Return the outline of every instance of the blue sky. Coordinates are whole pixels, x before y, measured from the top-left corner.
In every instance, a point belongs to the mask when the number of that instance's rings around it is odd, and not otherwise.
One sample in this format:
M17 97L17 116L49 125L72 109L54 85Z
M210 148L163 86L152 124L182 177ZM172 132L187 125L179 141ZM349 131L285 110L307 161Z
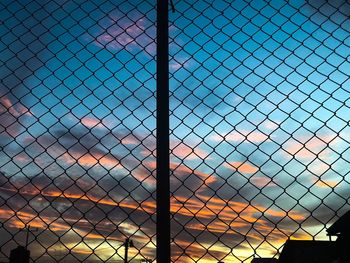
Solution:
M325 228L348 208L349 190L349 96L349 4L344 1L211 1L174 1L176 12L170 14L170 75L171 165L173 260L177 262L238 262L251 259L255 254L263 257L276 256L287 238L325 239ZM76 262L75 257L86 262L121 261L123 256L122 240L128 235L135 240L137 249L130 249L130 255L136 260L155 257L155 162L156 86L155 3L151 1L21 1L1 1L0 49L1 63L0 109L1 231L2 256L6 257L15 245L11 239L21 243L24 235L17 229L27 223L38 227L37 240L32 242L33 256L44 263L64 258L65 262Z

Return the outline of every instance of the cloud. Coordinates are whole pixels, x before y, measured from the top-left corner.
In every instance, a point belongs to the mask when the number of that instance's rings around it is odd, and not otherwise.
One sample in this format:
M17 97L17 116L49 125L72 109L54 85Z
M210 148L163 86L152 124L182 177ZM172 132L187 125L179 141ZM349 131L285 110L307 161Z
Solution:
M155 210L155 204L154 200L144 200L137 202L130 198L124 198L119 202L115 200L110 195L96 191L82 192L76 191L76 187L63 190L49 186L39 190L40 187L33 187L29 190L27 186L20 189L10 189L2 187L0 189L3 197L8 197L8 203L11 204L11 210L2 211L3 218L21 218L23 222L31 222L37 219L42 220L48 224L46 227L52 224L49 222L60 222L61 219L65 224L64 230L73 226L82 229L86 229L91 231L91 224L97 224L99 232L110 231L109 223L113 222L114 225L122 224L121 226L131 223L132 224L126 227L130 230L134 229L134 233L139 230L138 226L135 226L136 218L134 222L125 219L127 214L131 218L136 215L141 216L144 222L154 214ZM21 203L19 200L24 199L36 201L31 203L31 206L25 206L21 208ZM104 230L104 224L98 223L103 219L109 219L102 221L107 224ZM41 210L39 219L36 210ZM86 217L81 217L83 211ZM43 209L39 209L40 203ZM25 218L21 212L25 212ZM63 188L61 184L57 186ZM105 216L108 211L108 217ZM93 213L95 217L91 217ZM148 231L145 227L144 231ZM66 184L70 183L67 180Z
M124 167L122 166L117 158L110 154L103 154L100 152L98 152L94 154L88 153L85 154L80 157L75 158L71 155L69 153L65 153L61 158L63 157L63 159L66 163L71 165L76 164L78 164L87 168L99 165L109 170L114 169L124 169Z
M191 177L196 177L200 179L199 183L201 186L204 182L207 186L215 182L217 178L213 175L207 174L198 170L195 170L184 164L180 164L172 163L169 165L173 175L174 176L182 182L184 182L190 178ZM199 185L194 184L193 186L193 190L197 188Z
M261 205L252 206L247 203L239 201L229 201L213 196L207 196L204 190L192 198L182 196L177 193L172 201L172 211L190 217L195 216L203 219L215 217L221 220L232 221L234 215L239 216L248 223L254 222L258 219L254 214L266 213L275 217L285 217L287 213L267 208ZM69 188L70 180L62 181L60 184L56 183L56 188L50 189L49 184L45 187L39 185L46 181L37 179L32 183L37 182L33 188L28 186L22 188L16 187L15 181L12 183L15 188L12 190L2 187L1 190L4 193L18 192L23 196L39 196L47 200L53 197L55 201L63 200L79 200L93 203L97 205L115 206L127 209L137 210L151 214L155 212L155 203L148 201L137 203L133 201L129 203L127 199L120 202L116 201L108 195L104 196L106 192L90 191L85 193L81 191L79 193L75 192L74 188ZM299 216L293 212L288 215L297 220L302 220L305 216ZM188 173L187 168L183 168L183 172ZM226 207L231 208L227 210L223 209ZM58 191L57 187L62 190ZM209 210L203 208L208 207ZM14 190L16 188L21 190Z
M115 226L104 223L95 228L99 233L90 232L100 217L108 215L108 219L117 224L125 221L130 225L123 231L145 232L142 240L147 244L147 255L154 256L154 247L148 247L152 230L151 223L141 223L153 217L155 212L155 202L152 197L156 182L154 177L155 163L154 156L148 147L154 147L154 138L143 134L131 133L126 130L115 130L103 135L109 138L103 144L98 136L100 131L104 129L96 119L87 119L69 131L61 130L50 131L55 141L64 146L64 154L60 155L61 161L67 165L62 172L55 172L45 168L47 164L38 162L39 158L35 158L36 163L46 172L47 186L43 177L31 177L30 181L23 176L24 182L16 184L15 178L11 178L12 188L8 187L9 182L4 181L5 187L0 190L4 199L9 198L8 204L14 209L27 214L18 214L20 221L9 212L2 212L5 218L11 217L14 225L32 220L33 224L38 225L43 229L55 222L52 226L57 231L73 229L77 236L82 236L91 244L95 242L118 241L119 235L109 234L108 229ZM214 192L214 186L224 188L234 171L249 175L249 183L258 187L274 187L272 179L259 174L259 167L249 162L232 161L224 164L227 174L221 174L219 170L208 172L201 171L201 167L195 169L186 163L170 163L173 194L171 212L178 224L173 232L190 231L194 235L201 235L207 239L207 244L203 242L188 249L182 247L183 252L198 258L206 251L205 245L214 244L210 249L212 254L221 257L227 253L219 253L222 248L220 242L241 248L240 253L253 253L253 248L259 248L262 234L278 248L284 241L298 226L293 226L292 221L296 221L301 224L306 220L308 214L298 210L284 211L263 203L263 198L253 193L251 198L245 191L248 187L241 188L236 193L234 186L226 191L229 197L224 199L218 198L219 192ZM207 153L199 148L173 141L173 153L181 159L200 160L207 158ZM235 243L239 236L244 236L251 241L249 248ZM90 255L91 250L79 246L73 253ZM51 202L57 211L44 212L44 202ZM178 244L190 243L188 237L177 235ZM106 174L92 168L105 167L109 172L114 169L113 174ZM288 225L275 225L270 222L280 222L288 219L292 220ZM55 221L58 216L57 212L64 213L64 222ZM88 222L82 222L78 219L83 211L88 211L84 216ZM26 200L32 200L31 207L24 208L19 204L26 204ZM124 147L125 155L121 150L113 151L116 145ZM41 136L40 142L49 141L49 137ZM84 128L96 128L93 134ZM19 155L17 160L23 161L26 157ZM32 219L39 214L42 221ZM34 184L37 179L45 185ZM267 249L261 253L273 253ZM221 235L219 242L216 237ZM23 201L19 196L24 196ZM226 230L228 235L223 234Z
M273 131L279 128L281 123L279 122L273 121L266 119L268 120L263 121L262 126L269 130L272 130Z
M176 73L179 69L184 68L186 68L185 69L190 67L194 64L195 64L190 56L174 56L174 58L170 60L169 65L169 69L171 73ZM172 47L173 43L170 44L170 50Z
M129 253L139 258L145 256L152 257L154 254L155 247L151 242L152 231L147 234L140 232L138 227L129 224L125 222L118 225L112 224L107 220L102 221L94 224L94 229L91 228L93 222L78 218L70 217L65 213L60 219L53 216L40 214L39 218L36 213L23 211L15 212L9 209L0 208L0 218L6 221L5 225L7 230L13 232L11 229L23 228L27 222L32 228L38 228L38 231L33 231L32 235L37 237L43 247L49 250L53 248L61 254L72 254L78 257L82 255L91 255L93 248L95 254L102 258L111 257L122 259L115 252L122 254L123 250L123 242L128 231L134 229L131 235L135 244L140 250L135 249ZM30 235L30 245L32 252L32 256L36 257L38 251L32 248L36 246L36 242L31 242L32 238ZM60 242L57 242L57 234L61 237ZM147 232L147 225L143 228ZM0 239L3 243L4 235ZM20 235L20 232L17 232L16 236Z
M94 246L94 242L103 243L108 253L112 254L106 241L113 243L124 239L120 234L110 232L115 225L126 224L122 229L123 233L128 233L127 228L131 230L130 234L135 233L140 235L137 239L142 244L148 244L141 252L149 257L154 257L154 248L150 240L155 226L146 220L153 218L155 211L155 200L133 200L125 195L120 202L110 196L114 193L123 197L123 193L116 188L107 192L91 191L86 193L76 192L76 188L69 188L70 181L55 182L56 187L63 190L58 191L49 187L39 187L45 180L38 178L38 180L31 180L32 184L37 183L30 192L29 184L19 190L0 189L2 198L11 197L7 203L13 210L0 211L1 217L7 220L12 227L22 226L24 222L29 222L45 231L49 229L58 233L75 230L66 236L72 236L72 243L80 244L74 236L81 237L90 246ZM227 255L222 252L222 244L226 244L229 249L236 246L236 255L244 256L245 254L254 253L253 248L260 247L262 234L276 247L280 247L295 229L293 223L276 227L271 221L281 222L288 218L302 223L309 215L295 209L287 212L264 203L260 204L254 201L254 205L246 200L237 200L238 196L234 194L232 199L222 199L215 195L209 194L211 183L216 182L217 178L193 170L183 165L172 164L171 168L179 179L185 183L187 176L195 176L207 181L207 191L198 191L189 198L180 191L175 191L171 203L171 212L173 216L173 232L176 236L174 241L182 250L183 255L189 255L194 258L204 255L208 249L218 257ZM37 206L19 208L21 203L17 199L21 196L28 200L43 199L35 202L49 203L58 210L39 210ZM186 231L197 237L198 242L190 248L182 245L192 243ZM89 248L79 247L79 249L71 250L71 253L83 254L88 253ZM154 168L155 163L143 164L150 169ZM245 247L245 240L249 240L251 246ZM62 213L62 220L56 220L59 216L58 212ZM174 256L182 257L176 249ZM80 211L87 211L82 219ZM272 253L270 249L266 249L263 253ZM99 222L101 218L108 218L108 220ZM194 190L198 186L194 185L190 190ZM91 233L92 225L95 230ZM204 256L209 260L209 255ZM20 213L14 213L20 209ZM148 222L146 224L136 222ZM109 185L114 182L110 180ZM39 216L36 211L40 211Z
M29 109L28 109L20 102L12 103L12 102L8 97L4 96L0 98L0 103L2 107L0 107L0 114L3 113L7 112L11 114L15 117L17 118L23 116L23 115L32 116L32 114Z
M230 142L234 142L238 144L244 142L248 142L257 144L260 143L264 142L269 141L269 136L257 130L253 131L237 131L221 135L215 135L211 137L211 139L217 142L226 141Z
M180 187L186 182L186 184L190 183L193 190L199 189L203 185L210 185L216 181L216 176L204 173L198 170L193 169L188 166L184 164L170 163L170 168L171 174L170 178L172 187L176 189ZM146 166L148 171L155 171L156 167L156 161L150 162L143 162L145 168ZM155 178L151 178L154 180L154 186L156 182Z
M24 106L20 101L15 102L15 103L10 100L8 96L4 96L0 98L0 116L1 126L5 128L6 129L6 133L13 138L15 138L22 133L25 129L24 124L25 126L25 122L23 121L23 117L33 117L33 116L29 109ZM19 121L19 118L21 118L21 121Z
M105 48L112 50L126 49L130 51L135 50L142 50L152 55L155 54L155 28L151 21L144 17L140 18L134 18L134 20L126 19L114 19L112 15L103 20L105 24L102 25L99 29L92 33L85 35L86 40L91 41L96 45Z
M262 175L258 176L253 176L250 178L250 182L254 185L259 188L268 187L273 187L277 186L274 182L272 178Z
M98 119L94 117L88 117L86 116L79 120L85 127L89 128L93 128L97 127L101 129L102 129L106 128L101 121L101 120Z
M317 187L324 188L335 188L339 183L340 182L329 180L319 180L315 182L315 184Z
M199 148L198 146L193 148L189 145L186 144L182 142L176 141L175 142L174 140L170 142L171 146L171 153L173 156L182 160L186 160L203 159L201 160L210 159L209 154L205 151Z
M259 168L247 162L228 162L230 163L225 163L224 166L230 169L232 169L241 173L245 173L252 174L257 173L255 172L259 171Z
M26 11L28 16L24 17L18 16L18 23L15 27L12 23L10 19L2 19L1 24L1 33L2 37L12 39L11 43L4 51L0 68L1 75L0 94L0 114L6 111L15 117L26 116L32 115L32 112L28 109L28 105L32 105L33 100L38 99L33 96L32 90L39 84L32 84L38 80L37 71L44 66L46 62L56 55L50 52L48 46L52 43L52 39L46 28L42 23L41 19L49 15L43 8L30 8ZM52 1L43 0L39 4L43 6L52 7ZM9 17L14 14L5 7L3 17ZM28 2L26 3L19 3L19 8L23 8L25 4L28 7L34 5ZM14 28L17 30L14 35ZM0 122L4 124L2 120Z
M68 175L62 174L57 177L51 177L47 182L50 187L35 184L33 188L24 182L18 187L13 179L14 188L21 189L19 193L29 199L36 197L42 198L42 202L54 200L58 211L67 211L65 219L68 227L73 226L78 235L83 235L90 242L105 242L106 238L111 241L118 235L109 235L108 226L100 225L97 229L99 233L89 233L91 225L78 222L79 210L84 211L94 208L94 218L86 214L88 221L94 222L105 213L114 222L121 222L125 220L135 226L134 220L143 221L155 214L155 201L151 198L155 185L154 171L156 166L154 159L143 159L152 153L145 147L152 144L152 140L145 135L127 133L127 131L114 131L108 134L113 141L126 147L131 147L134 155L140 159L129 160L130 156L130 150L126 148L128 154L125 158L121 151L113 155L110 150L115 146L106 144L110 149L98 143L91 135L87 136L84 132L85 125L81 123L76 129L69 132L59 130L52 133L57 140L69 150L60 157L63 161L72 168L66 168ZM259 235L248 232L252 228L266 235L276 247L281 246L293 227L292 223L283 227L278 225L284 232L275 231L275 225L269 224L269 220L282 221L288 218L302 223L308 215L295 209L288 212L269 207L261 203L259 198L254 199L253 206L243 190L239 191L248 200L238 200L239 195L233 192L230 197L223 199L215 197L211 187L227 182L217 175L217 171L209 174L182 163L170 163L172 174L171 178L174 189L171 210L179 225L173 229L175 234L185 230L207 237L207 243L216 242L212 234L219 234L227 230L228 234L220 239L231 247L240 235L244 235L251 240L251 246L256 247L259 243ZM224 165L227 171L236 171L246 174L254 174L249 179L250 183L258 186L272 186L271 180L261 175L254 175L260 169L249 162L238 162L229 162ZM174 152L182 158L188 157L192 160L203 160L208 153L174 141ZM206 251L204 247L196 247L183 250L194 256L199 256ZM97 172L94 167L117 168L112 176ZM142 231L147 234L152 233L151 226L141 224L141 228L137 231ZM252 247L246 248L241 244L239 253L253 253ZM47 225L54 221L57 215L53 213L45 218ZM75 174L73 167L83 167L86 175ZM79 254L89 253L87 248L80 247L73 252ZM176 242L190 242L187 238L179 235ZM154 248L147 247L147 255L154 256ZM213 253L220 250L220 244L212 246ZM75 212L67 209L73 204L79 209ZM39 208L34 206L32 213L34 217ZM96 126L96 135L101 128ZM150 241L144 236L145 244ZM92 121L90 125L95 125L97 121ZM81 146L73 147L79 142ZM9 196L17 192L15 189ZM37 181L45 182L43 178ZM60 226L55 226L59 232ZM119 217L114 213L121 213ZM263 253L270 251L266 249ZM127 215L131 215L128 220ZM34 178L30 179L35 182Z
M216 196L207 196L204 193L196 195L189 199L175 196L172 205L175 209L174 217L179 225L185 228L173 229L179 239L175 239L181 249L186 248L183 253L178 256L184 254L195 257L199 255L205 255L207 250L206 243L209 248L219 247L225 243L229 249L236 248L235 256L242 256L243 260L248 253L252 255L260 248L262 239L268 239L270 244L276 247L281 247L287 238L291 236L294 230L292 226L292 223L283 227L272 224L270 220L273 218L275 222L280 222L287 218L290 218L300 223L307 218L307 214L302 213L295 210L287 212L262 205L253 205L247 202L220 199ZM183 242L189 244L198 242L199 246L192 250L188 246L179 245ZM266 251L260 251L261 255L266 255L272 253L271 249L266 247ZM245 241L250 242L245 249ZM185 233L191 232L189 236ZM185 215L186 218L179 217ZM207 254L204 258L208 258ZM191 238L196 237L196 239Z
M127 145L139 145L143 142L137 138L134 135L130 134L129 134L127 135L121 139L122 144ZM150 153L149 150L146 155ZM146 152L145 150L144 153Z
M310 136L303 136L297 139L290 139L281 146L285 151L287 155L292 156L303 161L309 161L313 160L317 158L325 161L328 157L329 143L335 143L339 140L336 134L331 134L327 135L317 136L318 135Z

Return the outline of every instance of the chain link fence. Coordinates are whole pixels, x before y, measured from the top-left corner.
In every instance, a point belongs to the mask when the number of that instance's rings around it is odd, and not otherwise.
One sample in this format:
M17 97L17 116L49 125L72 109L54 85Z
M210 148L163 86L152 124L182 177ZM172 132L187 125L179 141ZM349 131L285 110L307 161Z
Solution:
M169 28L170 36L170 100L171 236L172 262L250 262L253 257L277 257L287 238L326 239L325 228L349 208L349 156L350 122L349 103L350 6L347 1L305 0L285 1L236 0L194 1L174 1L175 12L170 14ZM0 73L1 77L0 96L0 261L8 261L10 250L19 245L29 246L32 262L139 262L156 261L156 223L155 216L156 96L156 1L135 0L127 1L63 0L5 0L0 2Z
M172 249L174 262L250 262L253 257L278 257L284 242L289 238L302 239L327 239L325 229L330 223L349 209L349 146L350 46L350 6L348 1L275 1L245 0L227 1L186 1L175 1L176 13L171 14L170 25L171 114L172 170Z
M1 136L0 168L1 172L1 225L0 252L5 261L9 256L9 251L19 245L26 245L26 231L30 231L28 244L33 262L124 262L126 244L129 248L128 255L130 261L155 259L155 198L154 194L155 106L155 3L151 1L48 1L21 0L17 1L1 1L1 56L1 106L0 110Z

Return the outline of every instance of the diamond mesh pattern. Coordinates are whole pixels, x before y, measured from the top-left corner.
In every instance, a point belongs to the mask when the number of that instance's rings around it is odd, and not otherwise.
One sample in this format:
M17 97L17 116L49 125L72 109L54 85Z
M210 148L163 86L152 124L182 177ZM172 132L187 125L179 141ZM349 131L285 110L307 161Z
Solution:
M325 229L330 222L349 208L349 94L349 60L350 42L349 5L348 1L227 1L223 0L201 1L175 1L176 13L171 15L170 35L171 105L171 138L172 194L173 262L249 262L254 257L277 257L287 238L310 239L327 239Z
M326 239L325 228L349 207L349 115L349 99L350 7L347 1L310 0L306 1L183 0L174 2L176 12L170 15L170 120L171 188L172 262L248 262L254 257L277 257L287 238ZM0 4L0 79L0 261L8 261L10 250L19 245L25 245L26 231L30 232L28 244L33 262L124 262L125 244L129 246L129 262L155 262L155 121L155 54L156 48L155 11L156 1L137 0L121 1L72 0L68 1L48 0L2 0Z
M134 247L129 248L129 260L155 259L155 226L154 171L155 90L155 3L151 1L57 1L50 0L38 1L6 1L0 3L2 22L0 26L1 37L0 138L1 142L0 163L0 188L1 194L0 213L1 221L0 254L6 262L10 251L18 245L24 245L26 232L19 230L25 227L30 230L28 247L34 262L120 262L124 260L124 251L126 237L133 241Z

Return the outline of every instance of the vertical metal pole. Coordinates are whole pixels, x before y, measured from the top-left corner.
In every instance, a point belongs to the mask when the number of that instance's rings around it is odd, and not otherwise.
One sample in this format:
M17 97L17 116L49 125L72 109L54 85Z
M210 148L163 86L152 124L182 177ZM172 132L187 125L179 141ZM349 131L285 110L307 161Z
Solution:
M29 241L29 236L30 226L27 227L27 225L25 225L26 235L25 247L27 250Z
M128 263L128 253L129 243L129 239L127 238L125 239L124 248L124 253L125 251L124 256L124 263Z
M168 24L168 0L157 0L157 90L156 94L157 98L157 130L156 134L157 140L157 192L156 196L157 200L157 224L156 228L157 234L157 263L169 263L171 258L170 251L170 182L169 131L169 50L168 41L169 37Z

